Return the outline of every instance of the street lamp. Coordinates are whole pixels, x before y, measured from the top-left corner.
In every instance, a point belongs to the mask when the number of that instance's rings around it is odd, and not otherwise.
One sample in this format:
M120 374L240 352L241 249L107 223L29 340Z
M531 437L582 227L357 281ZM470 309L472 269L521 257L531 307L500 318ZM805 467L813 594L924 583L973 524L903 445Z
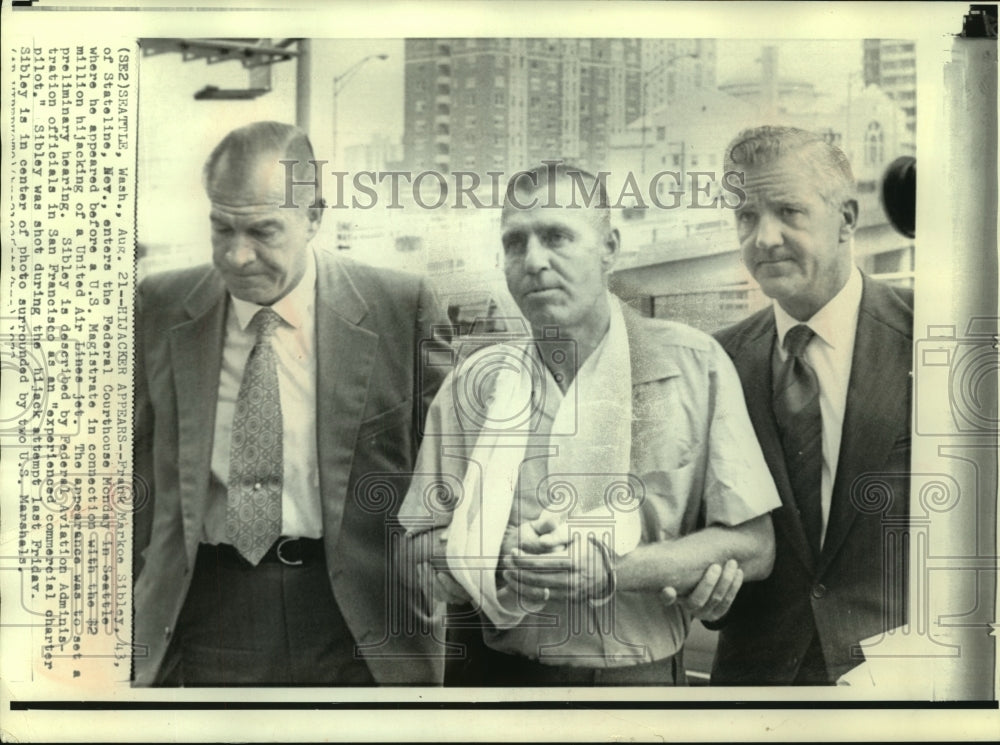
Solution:
M648 87L650 78L656 74L667 68L680 59L687 58L696 59L700 56L699 52L689 52L673 56L665 60L651 69L643 72L642 105L641 150L641 170L645 174L646 141L648 98Z
M339 75L333 78L333 89L332 87L333 101L332 136L332 147L331 152L334 159L337 159L337 131L338 127L337 116L337 103L339 94L352 77L364 64L373 59L383 60L388 60L389 54L371 54L364 57L356 62Z

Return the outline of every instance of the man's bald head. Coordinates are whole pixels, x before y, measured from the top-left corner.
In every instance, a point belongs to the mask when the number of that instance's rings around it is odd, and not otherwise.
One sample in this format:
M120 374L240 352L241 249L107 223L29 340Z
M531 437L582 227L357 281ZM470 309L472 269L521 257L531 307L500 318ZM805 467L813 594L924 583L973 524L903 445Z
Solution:
M311 208L310 219L319 219L323 211L320 205L313 206L320 196L311 184L315 180L314 153L307 134L299 128L285 123L270 121L250 123L232 131L223 138L208 157L203 170L203 182L210 199L219 194L241 194L256 185L267 184L281 205L285 203L286 166L280 161L294 161L292 168L292 180L310 185L295 187L294 204Z

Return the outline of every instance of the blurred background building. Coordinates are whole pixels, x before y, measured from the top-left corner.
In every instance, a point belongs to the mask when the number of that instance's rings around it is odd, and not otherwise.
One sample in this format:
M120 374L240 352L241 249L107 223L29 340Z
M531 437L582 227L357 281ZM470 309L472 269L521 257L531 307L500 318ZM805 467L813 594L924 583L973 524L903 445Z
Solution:
M403 141L406 165L414 171L434 169L447 173L454 170L511 172L545 159L562 158L589 170L599 170L605 162L610 137L639 115L641 104L641 40L635 39L410 39L405 42L405 97Z
M863 43L864 56L863 63L864 84L878 86L901 106L906 116L906 127L911 139L915 136L916 120L916 46L913 41L901 40L865 39Z

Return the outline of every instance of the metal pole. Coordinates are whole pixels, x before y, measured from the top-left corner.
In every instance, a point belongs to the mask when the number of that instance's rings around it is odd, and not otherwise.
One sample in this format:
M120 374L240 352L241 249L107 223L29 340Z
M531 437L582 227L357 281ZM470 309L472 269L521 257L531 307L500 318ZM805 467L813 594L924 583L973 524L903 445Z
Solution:
M648 85L650 75L660 72L669 68L677 61L684 58L699 59L699 52L689 52L683 54L675 55L665 60L651 69L643 72L642 112L641 145L641 167L643 174L645 174L646 142L646 134L648 111Z
M339 162L337 156L337 145L338 123L337 119L338 107L338 97L340 92L349 80L352 75L357 72L359 68L371 59L378 59L383 61L389 58L388 54L369 54L356 62L339 75L333 78L332 95L332 141L331 154L335 161Z
M339 92L337 84L339 78L335 78L333 82L332 101L332 136L331 155L336 166L340 167L340 162L337 155L337 134L338 124L337 120L338 108L338 98Z
M643 90L642 95L643 100L642 105L643 110L642 113L641 151L641 171L644 178L646 171L645 169L646 141L647 111L648 81L648 77L644 74Z
M299 53L296 63L296 125L308 133L310 125L311 65L310 43L308 39L301 39L297 42Z

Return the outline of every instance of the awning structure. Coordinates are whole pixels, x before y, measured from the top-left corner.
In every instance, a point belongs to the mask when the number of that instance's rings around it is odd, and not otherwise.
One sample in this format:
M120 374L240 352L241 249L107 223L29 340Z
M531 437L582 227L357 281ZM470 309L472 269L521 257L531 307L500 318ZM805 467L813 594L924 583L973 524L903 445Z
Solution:
M141 38L139 42L143 57L172 53L180 53L184 62L203 60L208 64L233 61L240 62L248 72L248 87L243 89L222 89L217 86L208 85L193 95L196 100L247 100L256 98L271 91L271 66L276 63L294 60L302 54L298 48L300 39L292 38L281 39L276 42L269 38L222 39L148 38Z

